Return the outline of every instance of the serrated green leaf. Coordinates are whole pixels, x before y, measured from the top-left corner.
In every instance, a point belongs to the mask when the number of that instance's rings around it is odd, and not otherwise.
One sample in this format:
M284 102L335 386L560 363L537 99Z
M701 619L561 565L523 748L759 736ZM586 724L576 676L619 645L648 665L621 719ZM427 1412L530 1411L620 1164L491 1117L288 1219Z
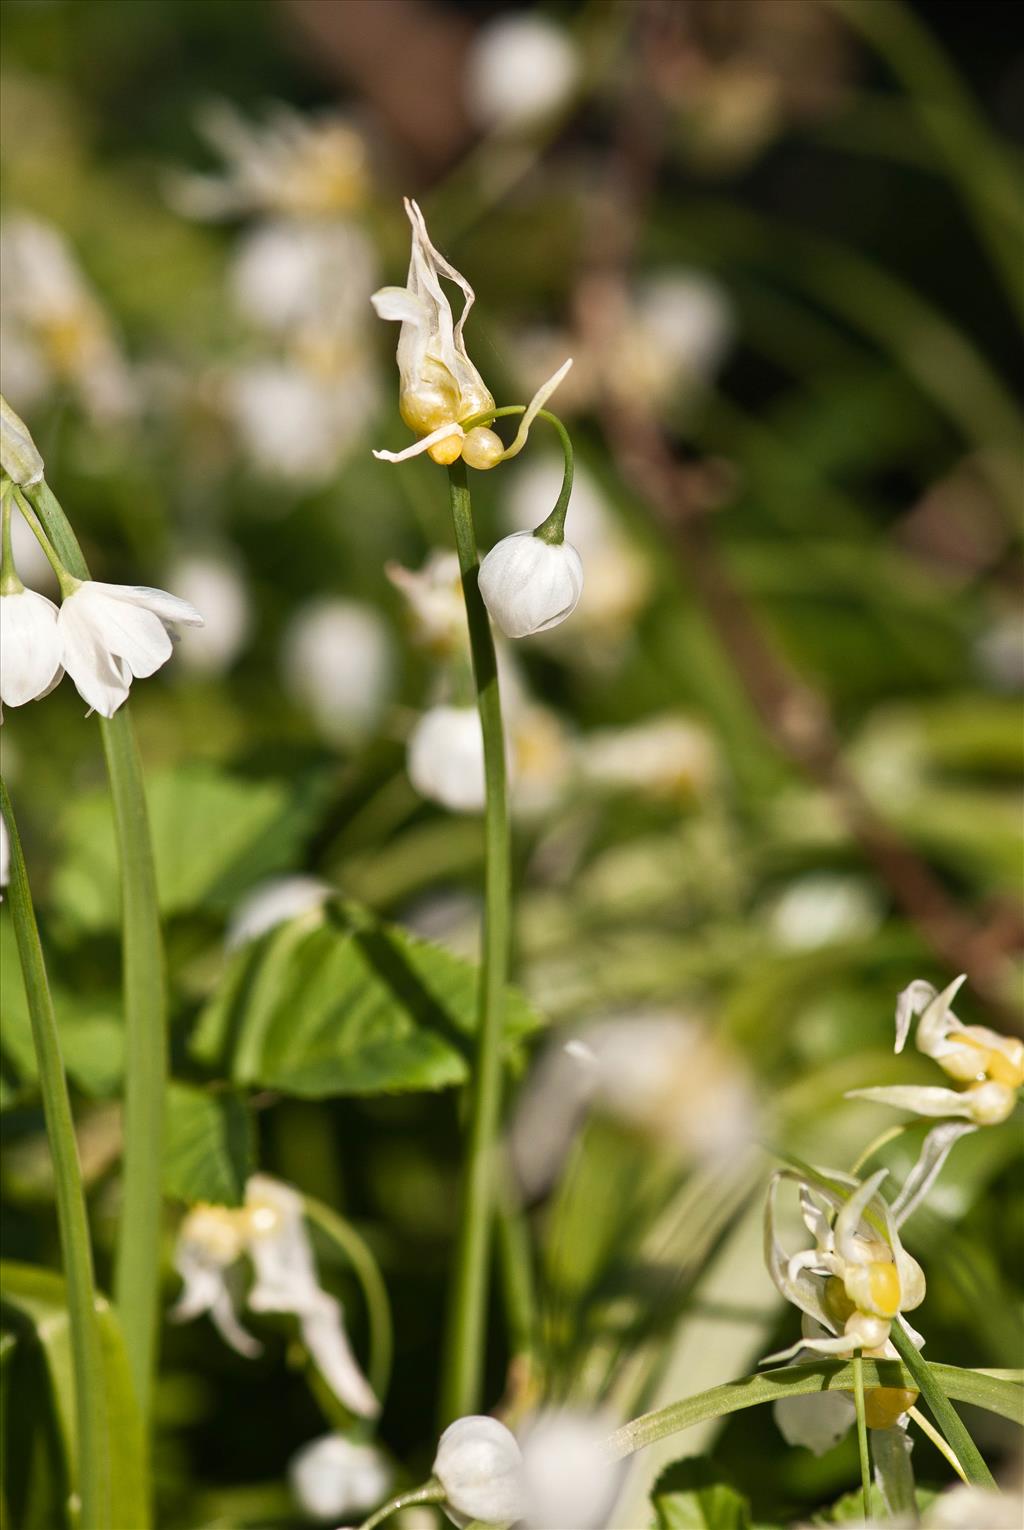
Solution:
M657 1530L751 1530L750 1506L747 1499L730 1484L715 1463L697 1456L674 1463L658 1478L652 1493Z
M231 774L204 762L155 773L146 786L161 911L168 916L200 908L225 909L256 880L290 865L315 820L323 797L318 780L255 780ZM119 885L117 853L109 794L102 790L76 799L64 825L65 855L54 877L53 898L58 911L71 923L84 930L112 929L119 921Z
M219 990L201 1016L191 1049L198 1060L226 1071L237 1084L272 1088L308 1098L414 1090L434 1090L462 1083L468 1076L471 1041L477 1022L477 968L397 927L381 924L357 909L332 907L317 924L306 918L287 922L233 956ZM542 1023L522 993L508 989L505 1026L508 1049Z
M49 1270L6 1261L0 1268L0 1303L17 1338L39 1346L44 1359L52 1396L52 1412L67 1482L73 1487L77 1473L70 1335L64 1280ZM145 1442L136 1406L121 1330L115 1312L102 1296L96 1300L103 1378L103 1398L110 1443L110 1524L144 1530L150 1522L145 1473ZM29 1474L24 1488L30 1499L38 1494Z
M199 1201L235 1206L242 1202L246 1180L254 1169L252 1120L244 1102L235 1095L214 1094L186 1084L172 1083L167 1090L163 1180L165 1192L190 1204Z

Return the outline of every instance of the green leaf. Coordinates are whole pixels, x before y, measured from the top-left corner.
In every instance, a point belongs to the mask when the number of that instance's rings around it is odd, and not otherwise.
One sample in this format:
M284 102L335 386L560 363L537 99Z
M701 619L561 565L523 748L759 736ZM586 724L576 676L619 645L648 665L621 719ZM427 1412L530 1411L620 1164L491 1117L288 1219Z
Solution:
M291 865L320 810L324 778L293 780L255 780L230 774L204 762L154 773L146 786L161 911L168 916L202 908L224 910L258 879ZM53 897L57 908L74 926L86 930L112 929L118 924L120 887L110 796L106 791L82 795L72 804L65 822L65 856L54 878Z
M77 1443L75 1438L70 1335L64 1280L50 1271L6 1261L0 1267L0 1306L20 1346L23 1341L40 1348L48 1375L54 1421L68 1484L73 1487L77 1474ZM99 1332L111 1469L111 1524L145 1530L150 1523L145 1470L145 1443L135 1401L123 1339L116 1315L105 1298L97 1297L96 1309ZM18 1409L8 1409L6 1427L16 1427ZM28 1479L21 1487L30 1498L39 1490Z
M443 1088L466 1081L472 1040L477 1022L477 970L471 964L394 926L385 925L350 905L326 909L320 923L301 918L282 925L234 955L218 992L201 1015L191 1050L200 1061L226 1071L237 1084L265 1087L309 1098ZM516 1042L540 1026L540 1018L519 991L508 989L505 1025L507 1050L514 1059Z
M652 1493L657 1530L751 1530L750 1503L725 1478L713 1461L697 1457L673 1463L658 1479Z
M254 1170L254 1149L251 1117L244 1101L234 1094L215 1094L190 1085L172 1082L167 1090L163 1177L164 1192L191 1204L200 1200L237 1207L243 1200L246 1180Z

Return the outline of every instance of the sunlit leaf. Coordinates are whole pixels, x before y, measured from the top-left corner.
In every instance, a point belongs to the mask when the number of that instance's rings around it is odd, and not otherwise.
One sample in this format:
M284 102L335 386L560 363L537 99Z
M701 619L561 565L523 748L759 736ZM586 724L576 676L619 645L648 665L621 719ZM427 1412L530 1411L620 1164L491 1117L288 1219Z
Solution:
M252 1120L244 1102L235 1095L215 1094L181 1083L172 1083L167 1091L164 1155L164 1190L190 1204L199 1200L237 1206L243 1199L245 1183L254 1167Z

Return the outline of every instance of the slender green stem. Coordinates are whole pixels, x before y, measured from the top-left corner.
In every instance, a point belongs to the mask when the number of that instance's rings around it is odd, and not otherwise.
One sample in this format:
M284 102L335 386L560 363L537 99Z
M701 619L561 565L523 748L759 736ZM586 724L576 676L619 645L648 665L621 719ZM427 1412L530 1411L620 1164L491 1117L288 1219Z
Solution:
M540 409L536 415L553 426L559 436L564 458L563 482L555 506L549 515L536 529L534 534L544 540L558 544L564 539L564 525L574 478L574 451L568 431L558 416L545 409ZM498 418L515 416L525 413L526 405L509 405L484 412L465 421L463 427L466 431L478 425L488 424Z
M850 1173L855 1176L859 1176L864 1166L881 1148L905 1133L914 1122L906 1122L889 1127L873 1139L861 1153L851 1168Z
M920 1354L901 1322L897 1320L891 1325L890 1338L902 1361L928 1405L939 1428L958 1458L969 1480L973 1485L991 1488L995 1486L994 1479L972 1438L935 1373L935 1368Z
M386 1519L403 1509L417 1505L442 1503L445 1497L444 1491L435 1479L431 1479L420 1487L395 1496L361 1524L357 1530L372 1530Z
M347 1257L360 1283L366 1304L370 1331L370 1356L367 1373L377 1398L383 1403L390 1380L393 1351L393 1326L387 1289L377 1262L370 1248L350 1223L314 1197L305 1196L306 1214Z
M80 1530L97 1530L110 1525L110 1470L106 1416L107 1408L87 1211L71 1108L57 1028L22 849L6 787L0 779L0 808L10 842L10 904L32 1029L46 1129L54 1170L56 1203L68 1302L76 1421L78 1491L81 1499Z
M121 871L123 950L123 982L126 1028L123 1179L123 1197L115 1266L114 1294L124 1332L139 1409L145 1425L148 1416L157 1345L163 1124L167 1068L163 947L142 770L127 703L110 719L101 719L101 731L110 783ZM72 529L56 497L44 481L22 491L65 569L76 579L89 580L89 570Z
M445 1344L441 1401L442 1423L477 1410L484 1365L488 1279L496 1184L495 1142L499 1121L501 1093L501 1051L510 937L510 848L504 739L495 651L487 612L478 588L478 555L465 465L459 460L449 468L451 506L466 605L478 709L483 733L485 780L485 905L476 1058L470 1088L468 1140L460 1197L460 1211Z
M969 1481L955 1453L950 1447L942 1435L916 1407L908 1409L908 1416L944 1457L965 1485L969 1485Z
M862 1355L858 1353L852 1358L857 1431L864 1516L866 1522L871 1520L871 1473L865 1407L865 1400Z

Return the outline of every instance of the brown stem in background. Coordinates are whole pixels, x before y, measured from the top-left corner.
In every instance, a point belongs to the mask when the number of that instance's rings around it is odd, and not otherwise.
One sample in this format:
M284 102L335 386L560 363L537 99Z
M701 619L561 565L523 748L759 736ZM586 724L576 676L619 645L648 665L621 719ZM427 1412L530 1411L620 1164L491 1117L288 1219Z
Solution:
M955 902L933 870L870 803L845 766L838 737L825 701L791 666L727 570L702 509L693 503L692 476L678 463L658 422L629 400L606 393L600 403L602 427L621 479L640 489L685 572L769 737L782 754L835 797L851 834L922 938L949 971L968 970L974 988L1003 1025L1017 1023L1005 999L1005 954L1024 945L1024 927L1016 910L1003 911L987 930L981 930ZM629 301L628 280L637 237L656 180L663 133L661 106L651 88L648 61L678 24L679 12L664 0L635 0L633 31L634 76L622 100L618 131L592 236L587 240L588 264L577 289L577 320L586 342L600 347L619 323Z

